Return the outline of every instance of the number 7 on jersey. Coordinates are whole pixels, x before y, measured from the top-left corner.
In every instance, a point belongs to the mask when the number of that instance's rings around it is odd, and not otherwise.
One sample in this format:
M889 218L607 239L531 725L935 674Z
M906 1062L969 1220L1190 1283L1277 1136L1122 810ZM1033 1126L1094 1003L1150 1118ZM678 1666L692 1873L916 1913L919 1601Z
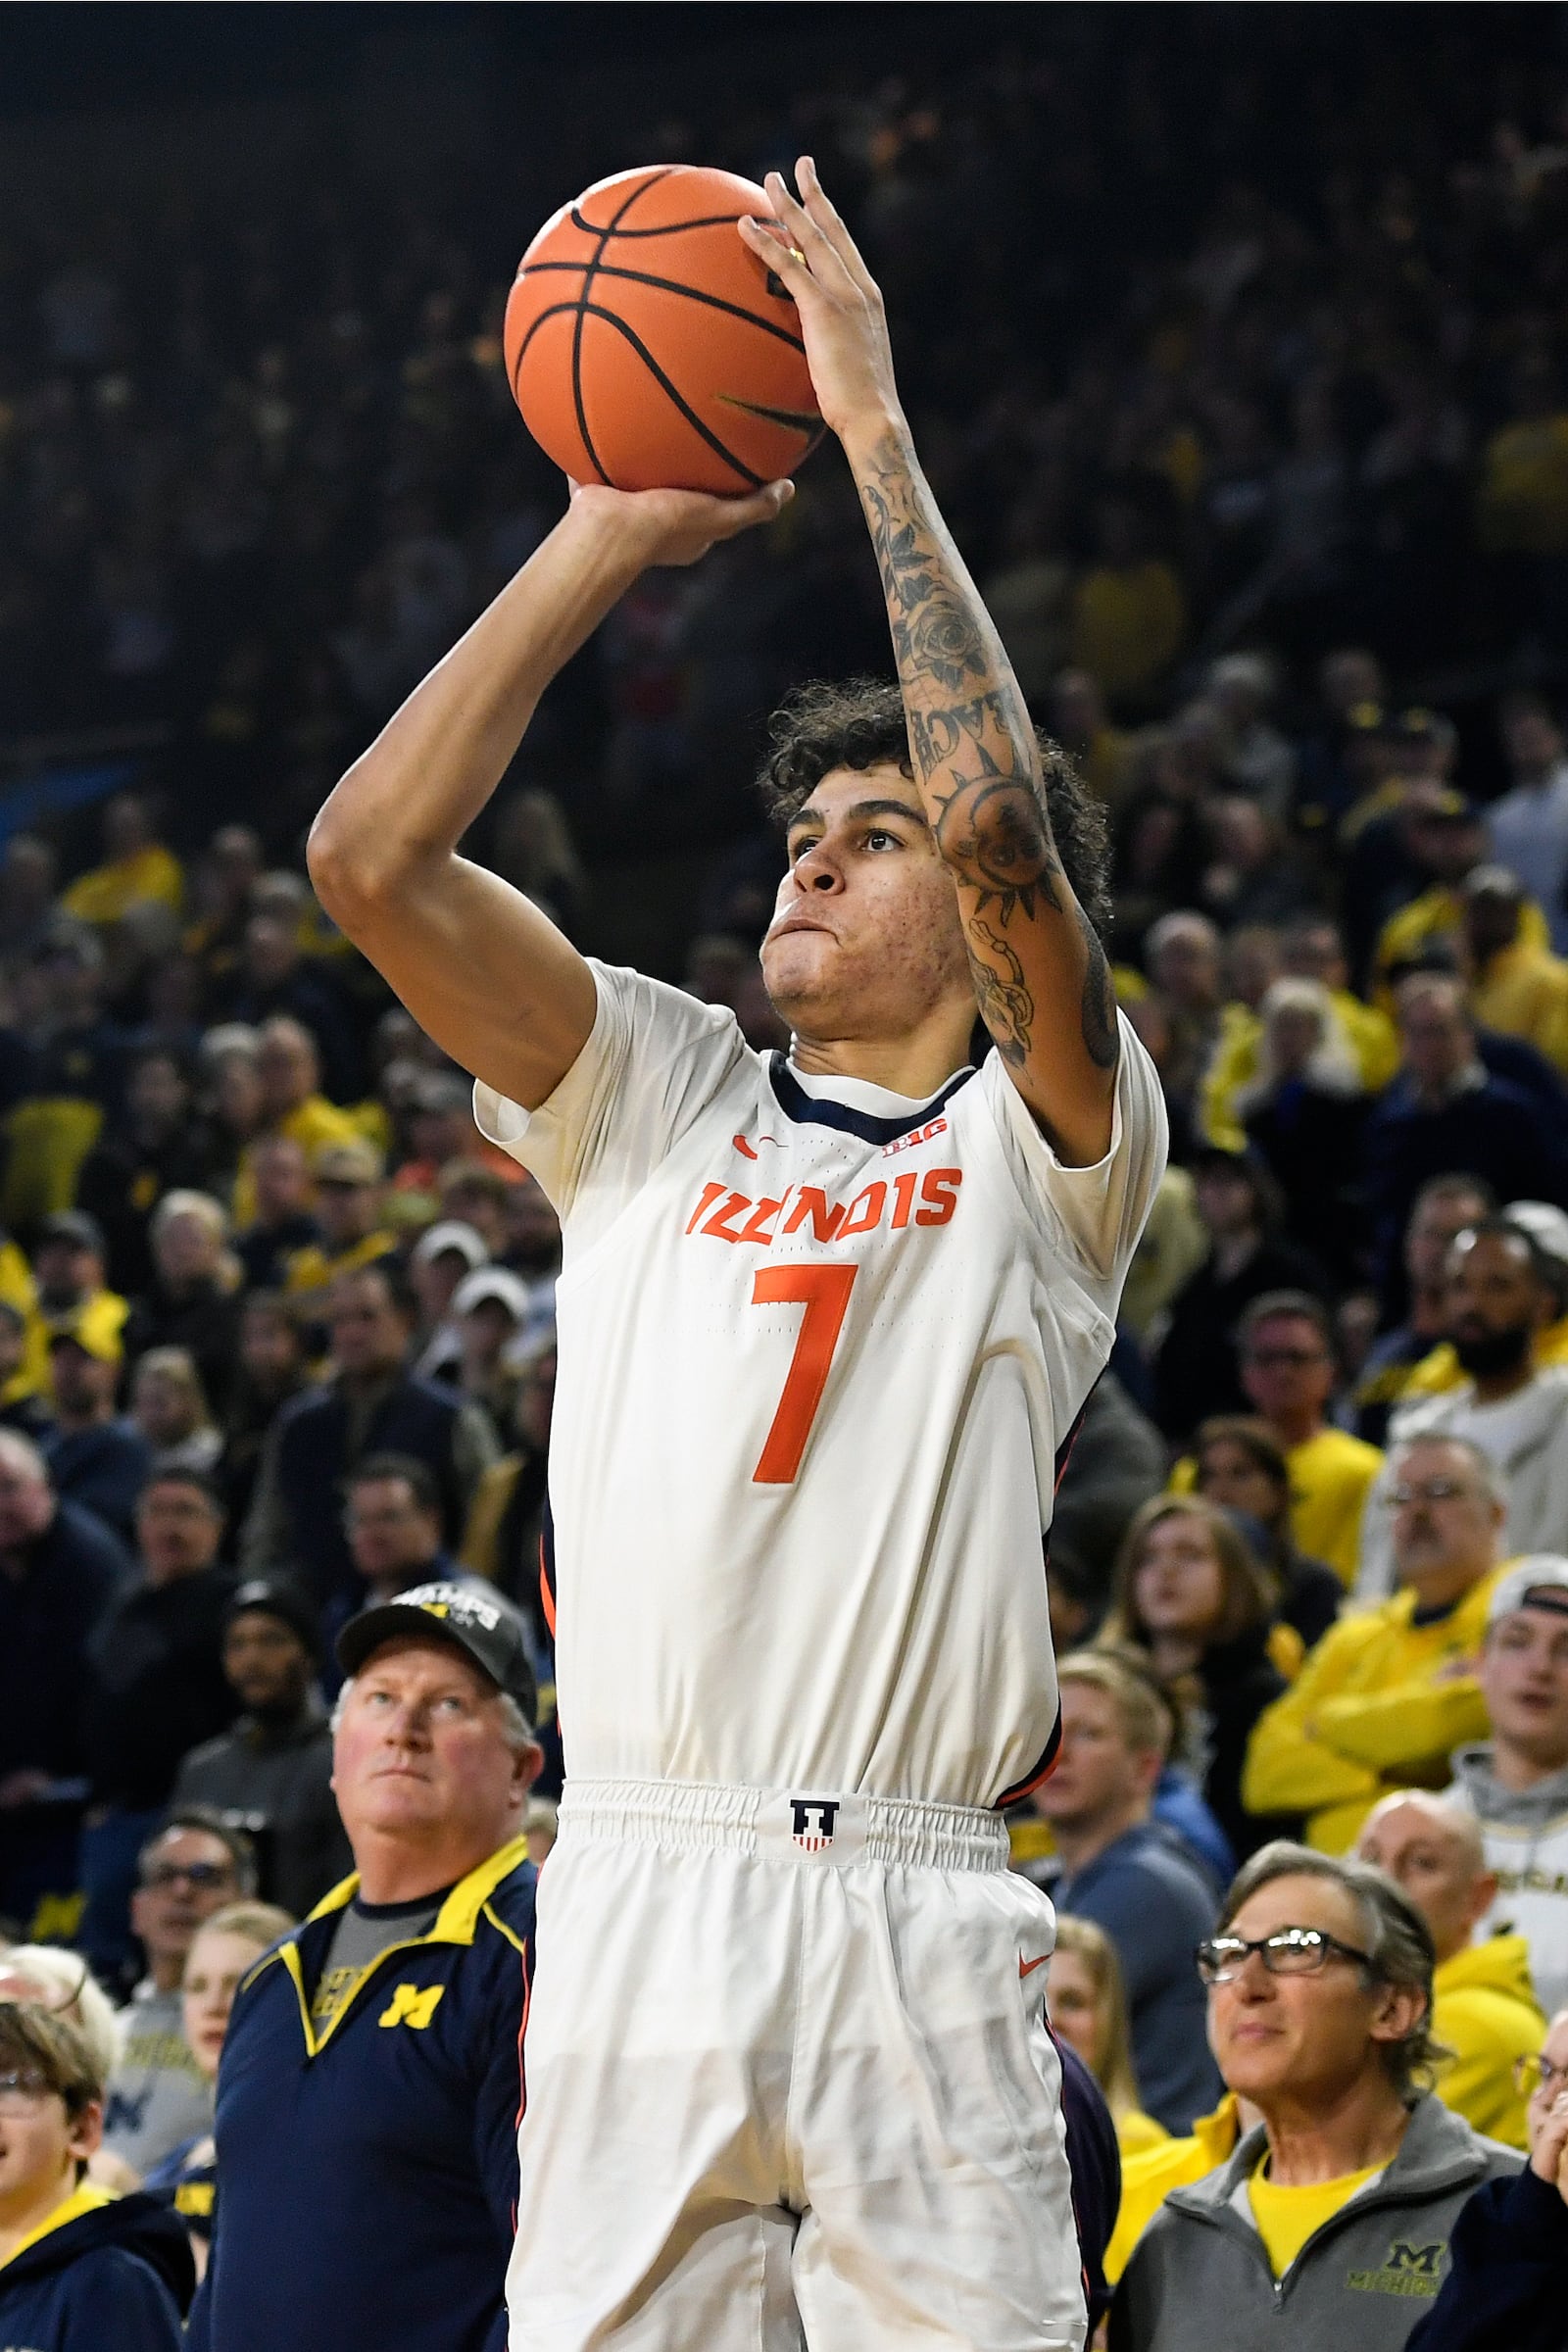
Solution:
M854 1262L810 1263L766 1267L755 1275L752 1293L753 1304L800 1303L805 1309L777 1410L752 1479L755 1484L790 1484L796 1478L827 1379L858 1266Z

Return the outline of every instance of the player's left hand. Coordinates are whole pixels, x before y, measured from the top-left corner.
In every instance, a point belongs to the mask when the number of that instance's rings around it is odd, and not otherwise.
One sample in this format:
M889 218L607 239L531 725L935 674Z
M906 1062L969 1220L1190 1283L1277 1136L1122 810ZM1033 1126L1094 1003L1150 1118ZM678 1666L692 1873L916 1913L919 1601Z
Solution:
M798 200L777 172L767 174L765 185L773 213L772 220L740 220L740 235L779 277L798 306L812 383L823 419L841 440L853 432L902 422L882 296L844 222L823 192L811 158L802 157L797 166Z

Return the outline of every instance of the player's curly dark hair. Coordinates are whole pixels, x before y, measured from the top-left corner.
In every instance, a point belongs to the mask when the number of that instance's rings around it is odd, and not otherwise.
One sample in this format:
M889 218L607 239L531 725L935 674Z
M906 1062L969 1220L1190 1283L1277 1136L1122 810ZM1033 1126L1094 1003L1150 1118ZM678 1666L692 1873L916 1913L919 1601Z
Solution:
M786 826L825 775L837 768L859 770L890 763L912 777L904 705L896 683L859 676L840 682L811 681L793 690L770 720L770 745L757 781L769 816ZM1065 752L1038 728L1036 733L1045 784L1044 804L1057 854L1075 897L1098 933L1107 935L1112 913L1109 886L1110 845L1104 809L1085 789Z

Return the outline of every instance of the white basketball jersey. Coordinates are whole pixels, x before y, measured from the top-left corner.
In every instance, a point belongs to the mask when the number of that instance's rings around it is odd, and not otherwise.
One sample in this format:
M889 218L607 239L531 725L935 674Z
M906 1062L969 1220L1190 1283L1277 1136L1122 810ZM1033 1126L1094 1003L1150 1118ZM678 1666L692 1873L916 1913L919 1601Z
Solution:
M584 1051L549 1101L532 1114L479 1085L479 1127L536 1175L563 1219L558 1375L550 1464L559 1712L569 1775L787 1787L993 1807L1023 1791L1043 1771L1055 1736L1056 1696L1042 1543L1065 1447L1110 1348L1120 1287L1165 1161L1166 1122L1153 1065L1124 1020L1111 1150L1093 1168L1057 1162L995 1054L922 1103L857 1080L803 1078L786 1059L748 1049L731 1014L630 971L595 964L598 1015Z

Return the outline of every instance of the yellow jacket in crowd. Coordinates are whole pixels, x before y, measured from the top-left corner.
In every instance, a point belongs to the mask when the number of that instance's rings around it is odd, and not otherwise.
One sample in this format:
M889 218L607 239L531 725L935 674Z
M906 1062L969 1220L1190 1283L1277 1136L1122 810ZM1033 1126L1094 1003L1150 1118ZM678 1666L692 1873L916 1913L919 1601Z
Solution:
M1291 1535L1298 1552L1330 1564L1348 1590L1354 1583L1357 1565L1362 1514L1368 1493L1383 1463L1381 1450L1336 1428L1327 1427L1299 1446L1286 1450L1291 1490ZM1168 1483L1171 1493L1193 1493L1197 1476L1196 1458L1184 1455L1174 1466Z
M1368 1811L1386 1792L1408 1786L1446 1787L1453 1748L1489 1734L1487 1710L1473 1673L1464 1670L1480 1653L1492 1592L1501 1568L1481 1579L1452 1610L1427 1625L1415 1624L1416 1595L1406 1588L1378 1607L1342 1618L1311 1650L1295 1685L1261 1714L1251 1736L1243 1778L1242 1800L1253 1813L1306 1813L1305 1842L1321 1850L1341 1854L1352 1845Z
M1258 1015L1240 1004L1226 1006L1220 1037L1200 1089L1200 1124L1206 1140L1225 1150L1240 1151L1248 1140L1236 1109L1239 1093L1257 1078L1263 1025ZM1400 1057L1396 1033L1387 1013L1346 990L1330 991L1330 1002L1355 1054L1364 1092L1379 1093L1394 1075Z
M164 846L151 842L127 857L90 870L72 883L62 894L61 904L67 912L85 922L104 926L121 920L132 906L156 901L178 912L184 894L183 872L178 859Z
M1171 2189L1196 2183L1229 2160L1242 2133L1236 2094L1227 2091L1212 2114L1196 2119L1190 2135L1165 2140L1145 2151L1124 2152L1121 2199L1116 2226L1103 2260L1106 2281L1114 2285L1124 2270L1140 2235Z
M1437 2039L1456 2054L1438 2071L1434 2085L1440 2097L1483 2134L1522 2150L1527 2149L1526 2099L1513 2081L1517 2059L1540 2053L1548 2023L1538 2003L1530 1974L1528 1942L1522 1936L1502 1935L1468 1946L1438 1966L1435 1974L1432 2030Z
M1517 940L1489 956L1484 972L1472 981L1469 1000L1472 1013L1481 1026L1523 1040L1536 1048L1560 1070L1568 1070L1568 962L1545 949Z
M1375 998L1385 1010L1393 1009L1388 976L1396 966L1416 959L1437 944L1458 951L1464 935L1463 903L1457 892L1446 886L1435 886L1396 911L1385 923L1379 935L1374 956ZM1521 904L1516 947L1549 952L1549 928L1539 903L1526 897Z

